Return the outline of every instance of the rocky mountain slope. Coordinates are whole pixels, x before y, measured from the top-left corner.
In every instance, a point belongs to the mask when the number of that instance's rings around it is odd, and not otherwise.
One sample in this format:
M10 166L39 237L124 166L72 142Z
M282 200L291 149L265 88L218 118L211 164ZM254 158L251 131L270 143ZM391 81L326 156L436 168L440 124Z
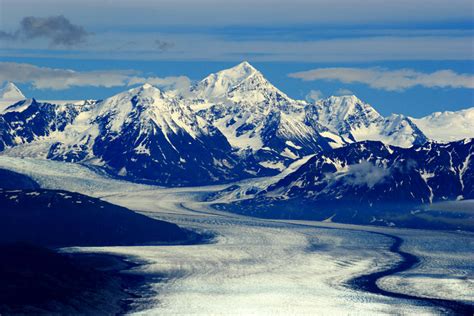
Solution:
M155 87L146 84L140 87L124 92L100 102L90 109L82 112L64 131L62 139L52 145L48 154L49 159L69 161L88 161L104 166L120 176L133 179L152 180L163 184L184 185L213 183L218 180L223 181L249 177L261 171L264 172L264 168L238 159L229 143L219 130L194 113L187 104L175 98L171 98Z
M351 223L372 224L392 225L414 227L448 227L455 228L472 226L472 214L464 213L453 213L440 223L437 212L427 211L425 206L435 202L468 199L474 199L474 138L445 144L431 142L409 148L390 146L377 141L367 141L349 144L341 148L321 152L315 155L297 169L274 182L264 186L242 187L238 185L209 198L226 210L255 216L275 218L292 218L326 220Z
M323 137L318 131L325 130L317 124L311 124L305 119L307 102L292 99L275 87L257 70L247 62L243 62L235 67L212 74L196 84L192 89L195 96L194 107L199 115L218 128L226 137L232 146L238 149L242 155L253 155L264 166L281 170L295 159L325 148L329 148L328 144L331 140Z

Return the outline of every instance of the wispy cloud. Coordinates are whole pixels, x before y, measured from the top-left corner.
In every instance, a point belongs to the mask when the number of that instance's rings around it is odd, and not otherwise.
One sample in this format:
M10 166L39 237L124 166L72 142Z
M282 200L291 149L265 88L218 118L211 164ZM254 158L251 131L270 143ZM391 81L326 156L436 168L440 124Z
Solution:
M168 50L174 46L174 43L167 41L165 41L158 39L154 41L155 44L158 49L158 50L163 52Z
M360 163L347 166L347 170L341 171L331 176L332 177L342 180L345 183L349 185L364 186L371 188L377 184L383 182L390 174L390 170L385 168L379 167L370 162L366 161L361 161Z
M306 96L306 100L310 102L314 102L320 100L323 96L323 95L322 91L318 90L310 90L310 91Z
M170 89L187 89L191 82L189 78L183 76L173 77L148 77L140 76L139 72L131 70L123 70L111 71L107 70L89 71L76 71L68 69L41 67L32 64L9 62L0 62L0 82L10 81L20 83L28 83L32 84L34 88L41 89L64 90L72 87L91 86L100 87L131 86L147 82L154 85Z
M441 70L429 73L425 73L409 69L390 70L376 67L377 68L319 68L307 71L292 73L287 76L300 79L307 81L324 80L335 81L339 81L346 84L357 83L366 84L373 88L391 91L403 90L417 86L421 86L429 88L465 88L474 89L474 76L470 74L457 73L452 70Z
M353 95L354 93L354 92L348 89L342 88L341 88L337 90L335 94L339 96L348 95Z
M46 39L52 45L72 46L85 41L90 34L81 26L73 24L66 18L61 15L60 16L42 17L33 17L35 16L24 17L16 30L12 32L0 31L0 40L19 40Z

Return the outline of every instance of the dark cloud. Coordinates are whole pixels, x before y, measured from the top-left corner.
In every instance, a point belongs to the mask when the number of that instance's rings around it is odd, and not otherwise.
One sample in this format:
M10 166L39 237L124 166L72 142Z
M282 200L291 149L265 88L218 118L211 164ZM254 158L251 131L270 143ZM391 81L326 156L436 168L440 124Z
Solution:
M40 17L35 17L33 16L25 17L21 20L19 28L15 32L9 33L4 31L0 31L0 40L18 40L45 39L49 41L51 45L60 46L58 45L71 46L84 42L90 34L81 26L73 24L66 18L62 16Z
M2 31L0 31L0 40L14 40L15 38L14 34L9 33Z
M148 48L151 49L157 49L161 54L161 52L165 52L174 47L174 43L157 39L153 41L153 45ZM136 41L126 41L112 50L117 51L123 51L121 50L128 51L132 50L135 48L140 48L141 46L140 42Z
M164 41L157 39L156 41L155 39L155 44L157 47L159 51L164 52L168 50L174 46L174 43L170 42Z

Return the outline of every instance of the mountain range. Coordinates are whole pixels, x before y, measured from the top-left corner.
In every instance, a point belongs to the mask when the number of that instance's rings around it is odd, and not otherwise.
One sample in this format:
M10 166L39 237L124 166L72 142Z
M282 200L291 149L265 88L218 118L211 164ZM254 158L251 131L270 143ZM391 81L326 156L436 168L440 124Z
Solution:
M0 97L3 107L0 112L0 151L10 156L31 157L75 162L102 168L115 176L135 181L144 181L164 185L181 186L231 182L243 179L266 176L275 176L296 162L314 155L311 159L273 188L264 192L283 192L292 196L300 186L307 195L318 190L318 201L324 196L337 201L337 193L326 183L323 191L318 181L339 181L340 168L363 168L371 166L353 167L363 161L378 168L394 170L396 163L403 159L422 165L436 152L444 153L451 148L468 147L461 150L471 153L472 141L457 141L474 136L474 108L456 112L437 113L418 119L396 114L384 118L373 107L354 96L334 96L314 102L293 99L271 84L260 72L246 61L234 67L212 74L193 84L185 94L178 91L163 91L147 83L103 100L87 100L76 102L40 101L26 98L13 83L8 83L0 92ZM418 202L426 202L441 198L452 199L471 196L462 189L443 195L429 186L434 191L431 199L426 179L435 180L441 169L449 170L445 160L435 160L440 167L424 171L425 179L417 168L420 194L414 193ZM327 159L332 159L341 164L330 168ZM321 166L336 177L332 178L315 166ZM405 188L407 180L400 180L398 187ZM365 192L364 199L372 202L369 192ZM466 169L471 170L471 164L468 158ZM385 197L378 191L373 196Z

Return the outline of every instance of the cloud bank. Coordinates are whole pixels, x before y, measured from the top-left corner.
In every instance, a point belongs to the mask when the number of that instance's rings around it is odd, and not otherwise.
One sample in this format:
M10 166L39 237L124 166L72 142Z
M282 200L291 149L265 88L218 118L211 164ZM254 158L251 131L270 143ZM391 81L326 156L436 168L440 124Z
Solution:
M359 83L365 84L373 88L391 91L399 91L418 86L429 88L463 88L474 89L474 76L470 74L465 74L457 73L452 70L441 70L430 73L425 73L409 69L390 70L383 68L344 68L319 68L307 71L292 73L287 76L307 81L324 80L333 81L339 81L346 84Z
M123 70L111 71L107 70L99 71L77 71L66 69L43 67L39 67L31 64L10 62L0 62L0 82L10 81L20 83L28 83L32 84L34 88L41 89L63 90L73 87L87 86L102 87L108 88L119 86L128 86L135 85L147 82L153 85L170 89L181 89L185 90L189 87L191 80L185 76L171 77L148 77L140 76L140 73L132 70Z

